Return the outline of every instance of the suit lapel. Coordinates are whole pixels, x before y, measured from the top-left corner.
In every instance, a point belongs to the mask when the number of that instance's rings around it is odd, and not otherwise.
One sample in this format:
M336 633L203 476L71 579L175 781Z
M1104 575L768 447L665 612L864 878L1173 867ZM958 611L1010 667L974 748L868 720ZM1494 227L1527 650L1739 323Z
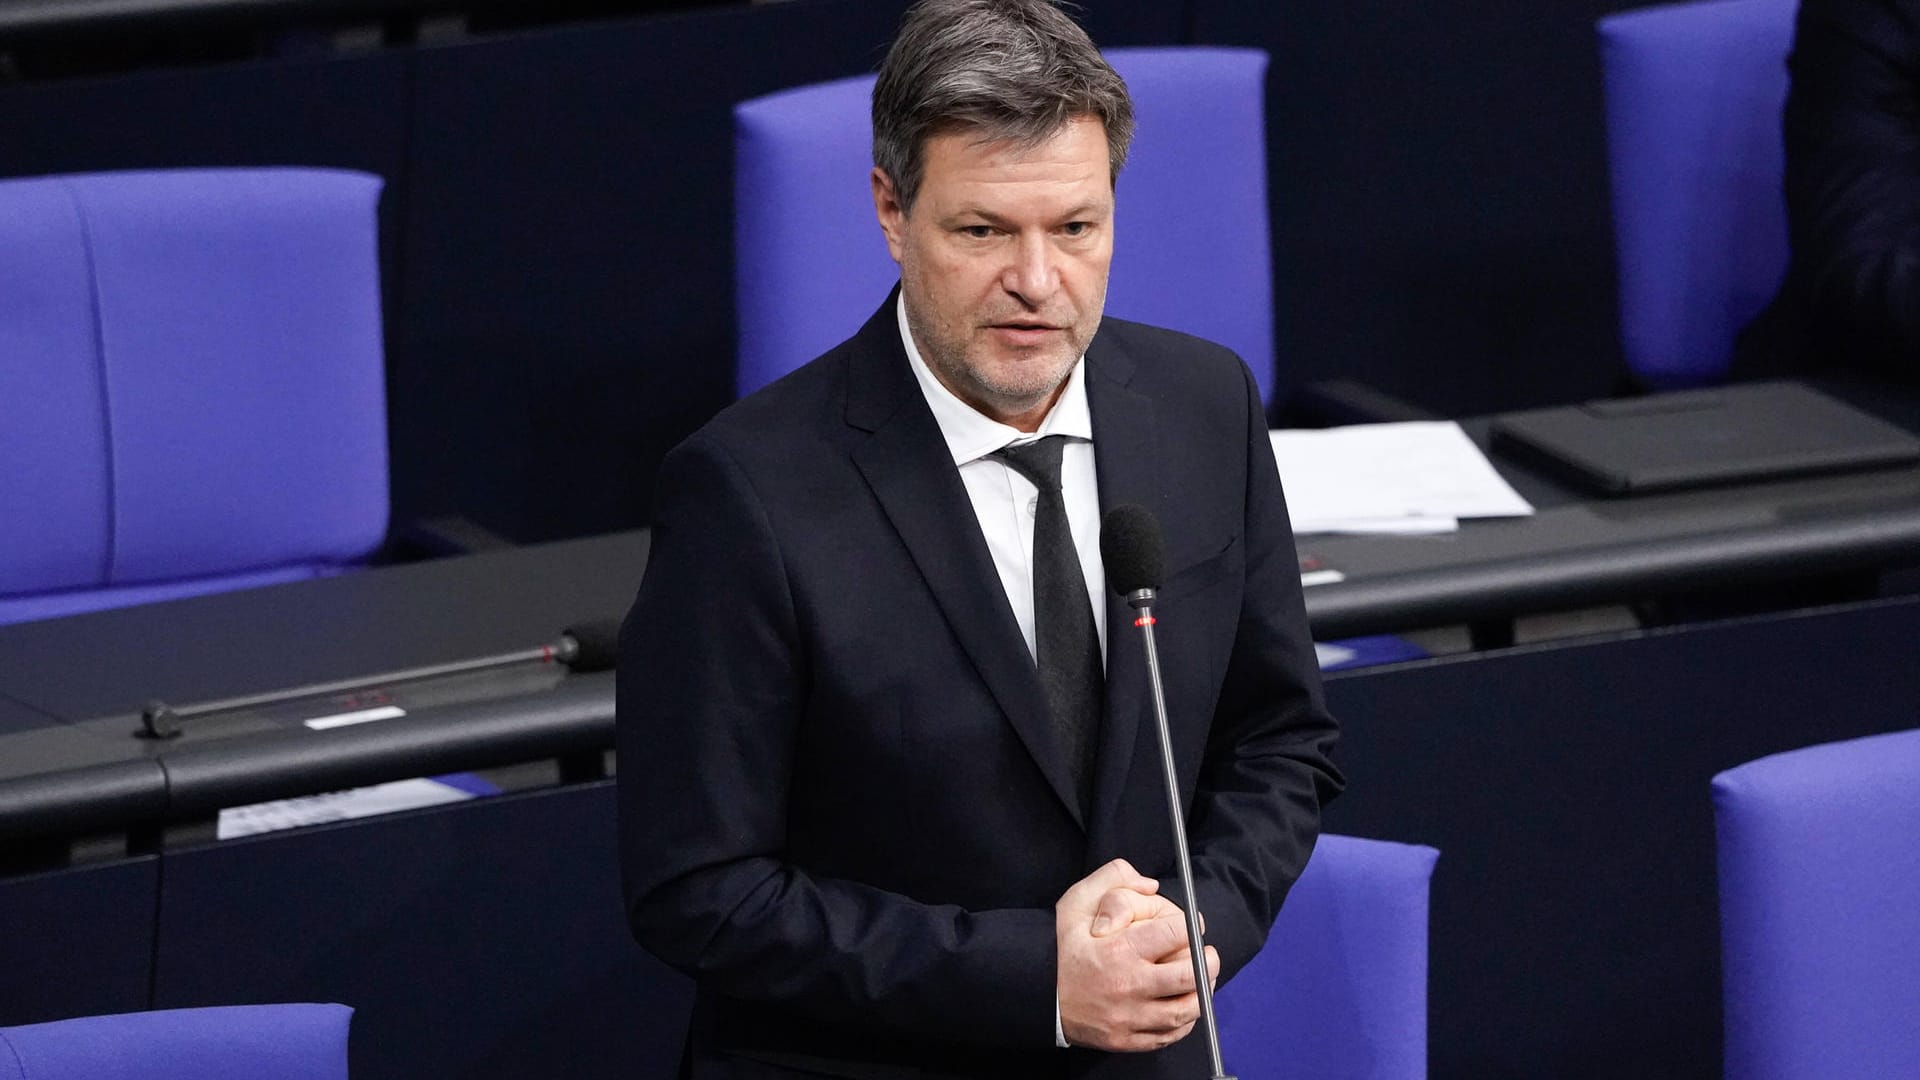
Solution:
M1159 466L1163 456L1154 402L1132 386L1136 360L1113 343L1111 335L1096 335L1087 355L1087 389L1093 429L1099 501L1103 512L1123 503L1136 503L1158 513L1163 505ZM1141 725L1152 705L1143 643L1133 623L1135 611L1108 590L1106 711L1095 769L1094 823L1109 821L1128 785Z
M849 344L846 422L870 436L855 446L851 455L920 571L956 638L1066 810L1085 827L1067 764L1050 719L1038 675L1001 585L972 505L935 420L912 374L900 340L892 296Z

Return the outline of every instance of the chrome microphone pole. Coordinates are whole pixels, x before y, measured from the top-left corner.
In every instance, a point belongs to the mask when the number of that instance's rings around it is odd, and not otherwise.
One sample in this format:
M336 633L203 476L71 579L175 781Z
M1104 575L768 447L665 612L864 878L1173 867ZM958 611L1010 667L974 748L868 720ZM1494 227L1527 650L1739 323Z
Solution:
M1155 618L1151 609L1157 591L1152 588L1139 588L1126 593L1126 601L1137 613L1135 624L1142 630L1165 782L1170 823L1174 836L1179 875L1185 895L1185 909L1190 955L1212 1066L1212 1080L1236 1080L1225 1072L1220 1047L1210 979L1208 974L1192 870L1173 754L1163 685L1154 636Z

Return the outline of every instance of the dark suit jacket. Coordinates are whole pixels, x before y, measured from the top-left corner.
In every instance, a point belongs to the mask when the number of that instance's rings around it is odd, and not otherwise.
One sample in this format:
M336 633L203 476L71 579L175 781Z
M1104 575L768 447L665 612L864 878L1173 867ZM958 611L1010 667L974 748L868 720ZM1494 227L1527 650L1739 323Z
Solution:
M1920 0L1805 0L1799 12L1790 67L1791 87L1785 111L1786 193L1792 252L1789 274L1779 296L1741 337L1732 366L1736 377L1766 377L1794 374L1854 374L1920 386Z
M727 409L666 459L645 581L624 630L619 696L621 854L631 926L646 948L696 979L698 1003L684 1068L693 1076L785 1076L784 1067L845 1076L1134 1076L1205 1075L1205 1047L1198 1037L1151 1057L1054 1049L1054 904L1067 887L1103 862L1122 856L1179 896L1139 635L1117 597L1109 610L1108 699L1090 815L1083 820L1052 739L1042 690L960 479L903 353L891 299L855 337L780 382ZM1157 511L1169 548L1158 634L1202 912L1229 974L1253 957L1316 839L1321 806L1342 786L1304 615L1294 549L1258 395L1245 367L1225 349L1182 335L1108 318L1085 357L1101 505L1135 501Z

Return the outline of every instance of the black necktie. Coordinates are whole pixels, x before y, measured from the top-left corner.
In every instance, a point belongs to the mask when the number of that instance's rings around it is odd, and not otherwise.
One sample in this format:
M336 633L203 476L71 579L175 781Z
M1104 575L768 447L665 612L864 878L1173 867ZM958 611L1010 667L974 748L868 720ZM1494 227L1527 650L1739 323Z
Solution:
M1084 576L1068 520L1060 477L1062 455L1067 436L1053 435L1025 444L1004 447L992 455L1021 473L1038 488L1032 563L1037 666L1051 715L1070 766L1083 812L1089 805L1093 757L1103 708L1104 680L1097 635Z

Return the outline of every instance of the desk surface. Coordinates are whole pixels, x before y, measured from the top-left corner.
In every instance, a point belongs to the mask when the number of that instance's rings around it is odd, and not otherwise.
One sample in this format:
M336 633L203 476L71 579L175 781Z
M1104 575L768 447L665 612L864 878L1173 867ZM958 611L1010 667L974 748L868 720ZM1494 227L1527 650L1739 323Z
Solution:
M0 734L137 713L151 699L178 703L259 692L519 649L542 643L573 623L621 617L644 569L647 536L633 532L374 570L333 578L0 628ZM1667 593L1781 581L1920 563L1920 467L1590 501L1497 455L1495 464L1539 510L1532 518L1467 522L1457 534L1412 537L1308 536L1299 547L1348 578L1306 590L1307 610L1316 638L1385 632L1647 598Z
M139 737L139 712L152 699L178 706L348 679L374 680L385 673L530 649L551 642L568 626L621 617L636 590L648 547L645 533L629 533L365 571L349 575L0 628L0 837L73 833L208 812L218 806L601 749L611 743L613 681L609 674L573 675L537 662L491 672L393 684L378 691L408 710L406 718L321 732L307 731L301 719L351 707L337 695L211 716L164 743Z
M647 534L632 532L368 570L343 576L0 627L0 729L136 715L147 702L156 699L178 705L491 655L548 644L567 626L622 617L632 600L645 562Z
M1397 631L1657 597L1678 592L1739 587L1920 564L1920 467L1879 470L1652 495L1589 499L1496 454L1489 459L1538 509L1532 518L1464 522L1456 534L1403 537L1309 536L1298 539L1300 551L1347 575L1347 581L1307 589L1307 610L1317 638ZM1485 420L1464 425L1484 444Z

